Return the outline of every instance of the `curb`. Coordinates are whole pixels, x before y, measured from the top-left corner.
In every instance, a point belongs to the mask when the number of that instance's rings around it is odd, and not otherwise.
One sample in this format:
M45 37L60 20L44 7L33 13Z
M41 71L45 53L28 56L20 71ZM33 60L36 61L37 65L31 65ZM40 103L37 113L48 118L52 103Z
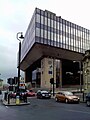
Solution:
M19 106L26 105L30 105L30 102L17 104L16 103L12 103L8 104L7 101L2 101L3 105L8 106Z

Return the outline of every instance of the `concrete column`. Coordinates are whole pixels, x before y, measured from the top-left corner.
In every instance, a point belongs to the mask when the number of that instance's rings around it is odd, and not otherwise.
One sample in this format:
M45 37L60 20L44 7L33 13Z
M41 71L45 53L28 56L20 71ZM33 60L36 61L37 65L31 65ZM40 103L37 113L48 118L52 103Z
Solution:
M56 83L56 62L54 58L53 60L53 73L54 83ZM54 84L55 89L56 88L56 84Z
M62 88L62 61L60 59L60 88Z
M51 78L53 78L53 59L49 58L43 58L41 61L41 87L44 88L51 88L50 79ZM55 75L55 72L54 73Z

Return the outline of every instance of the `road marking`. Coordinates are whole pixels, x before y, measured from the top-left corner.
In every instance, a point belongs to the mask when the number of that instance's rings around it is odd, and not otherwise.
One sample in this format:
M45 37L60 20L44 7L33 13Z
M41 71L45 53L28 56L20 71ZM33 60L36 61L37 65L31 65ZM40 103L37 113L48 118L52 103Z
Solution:
M5 107L8 108L8 106Z
M78 111L77 110L67 110L67 111L71 111L71 112L85 113L85 114L90 114L90 112ZM65 109L66 110L66 109Z

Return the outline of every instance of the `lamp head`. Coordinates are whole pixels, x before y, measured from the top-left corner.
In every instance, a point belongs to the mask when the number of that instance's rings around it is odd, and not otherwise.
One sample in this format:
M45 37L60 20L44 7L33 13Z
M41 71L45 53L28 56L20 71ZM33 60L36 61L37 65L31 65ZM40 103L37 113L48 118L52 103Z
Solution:
M24 39L22 32L20 37L18 38L23 39Z

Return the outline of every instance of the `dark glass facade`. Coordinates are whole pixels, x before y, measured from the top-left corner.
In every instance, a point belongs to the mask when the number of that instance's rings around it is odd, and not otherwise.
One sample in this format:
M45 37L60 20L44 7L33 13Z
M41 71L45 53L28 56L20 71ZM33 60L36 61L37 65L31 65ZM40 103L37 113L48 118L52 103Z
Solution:
M66 20L61 18L60 16L55 16L57 15L53 13L46 10L44 11L37 8L36 8L33 15L30 23L26 32L25 37L25 38L22 43L21 54L21 60L23 60L26 55L33 45L35 42L40 43L65 49L73 51L80 53L85 53L86 50L90 49L90 30L84 28Z

